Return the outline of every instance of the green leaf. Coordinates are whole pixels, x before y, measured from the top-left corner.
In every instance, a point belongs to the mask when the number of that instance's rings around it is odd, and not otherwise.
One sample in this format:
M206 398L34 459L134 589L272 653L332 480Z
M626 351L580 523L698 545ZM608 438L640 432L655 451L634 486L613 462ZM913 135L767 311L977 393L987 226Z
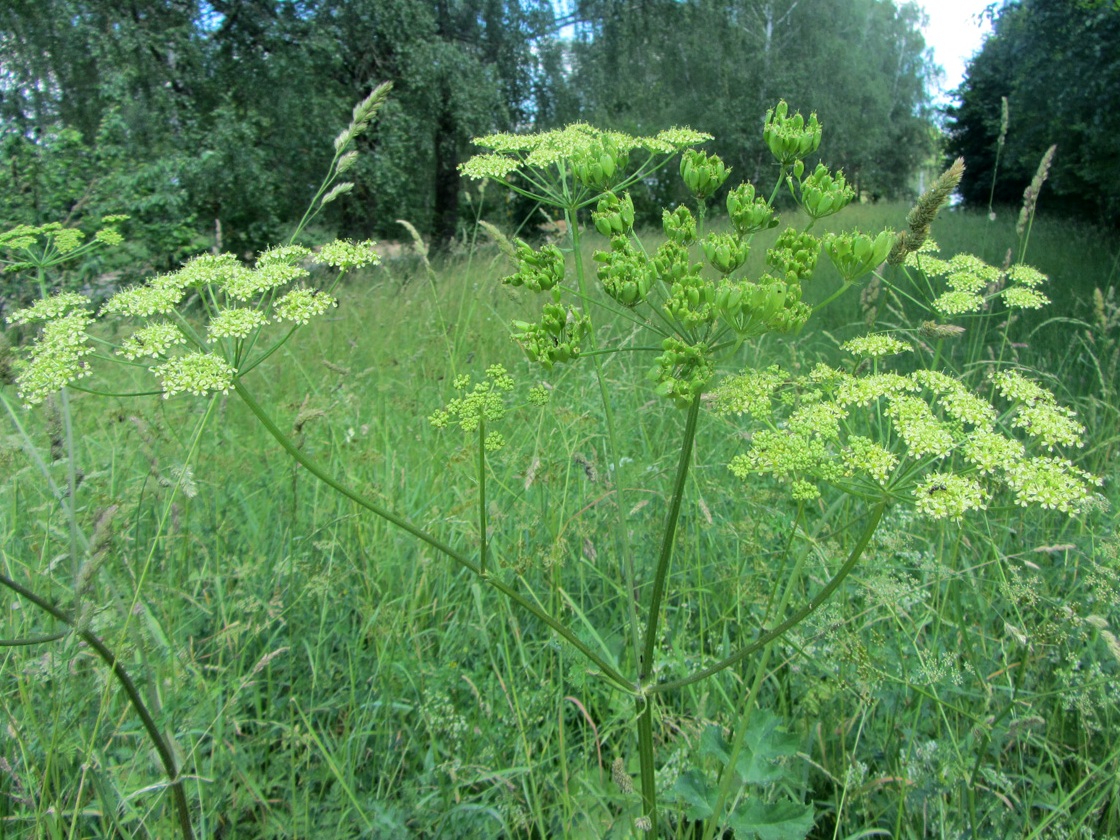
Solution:
M760 710L754 715L744 738L743 747L736 763L736 770L744 783L759 784L770 783L782 777L785 768L776 759L794 755L800 744L800 736L778 730L780 719L768 710Z
M803 840L812 828L814 821L814 811L812 805L805 805L786 800L774 803L765 803L753 799L740 804L729 817L728 824L733 830L737 840Z
M685 814L691 820L705 820L714 814L714 805L718 795L718 788L709 781L702 772L695 769L689 769L680 775L670 792L686 805Z
M716 756L722 766L726 766L730 757L730 746L722 734L720 727L711 724L702 731L700 742L700 757Z

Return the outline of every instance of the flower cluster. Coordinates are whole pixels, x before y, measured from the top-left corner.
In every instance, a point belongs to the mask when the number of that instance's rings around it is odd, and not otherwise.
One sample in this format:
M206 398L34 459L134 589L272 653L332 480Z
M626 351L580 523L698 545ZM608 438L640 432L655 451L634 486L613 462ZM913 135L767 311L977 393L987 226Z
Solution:
M45 267L57 264L73 258L80 253L92 250L100 246L115 246L124 241L117 226L128 219L127 215L104 216L101 221L104 226L96 231L90 241L83 243L85 235L82 231L56 223L49 223L37 226L21 225L0 233L0 250L6 251L15 258L0 259L5 271L15 271Z
M933 240L926 239L921 247L906 256L903 265L919 270L928 277L943 277L949 289L933 301L933 308L943 315L956 315L977 312L985 308L991 298L998 295L1009 309L1039 309L1050 303L1049 298L1038 289L1048 278L1031 266L1016 264L1004 271L988 264L973 255L959 254L946 261L937 257L938 247Z
M485 378L466 391L471 384L471 378L465 375L457 376L453 382L453 387L464 395L453 399L443 408L436 411L428 418L431 425L438 429L446 428L451 422L456 422L464 432L475 432L489 423L501 420L506 411L505 396L514 389L514 381L502 365L492 365L486 369ZM484 440L484 448L488 451L497 451L505 445L504 437L498 432L490 430Z
M62 293L37 302L34 306L14 312L7 320L11 324L25 324L42 321L43 325L28 358L16 362L18 395L28 405L38 404L67 384L89 375L90 371L84 358L93 352L87 331L93 319L84 306L88 303L81 295Z
M643 151L651 155L672 155L713 138L709 135L686 128L673 128L650 137L635 137L619 132L599 130L583 123L575 123L564 128L532 134L494 134L474 139L475 144L491 152L475 156L459 167L462 172L468 178L507 181L512 174L522 169L542 170L560 166L569 167L581 182L602 187L619 180L631 152Z
M282 246L263 251L251 268L230 254L204 254L188 260L179 270L117 292L104 303L97 315L140 319L143 323L116 348L116 354L130 361L151 360L150 371L160 380L165 397L184 392L198 395L229 391L239 369L254 365L242 357L252 338L271 323L285 321L301 326L336 305L336 299L328 293L300 286L283 290L309 278L308 263L328 266L344 271L378 263L372 242L333 242L316 253L301 246ZM9 324L43 323L39 337L21 365L17 380L21 397L28 405L40 402L54 391L90 373L85 358L93 352L87 333L95 318L87 311L88 300L80 294L65 292L42 300L9 316ZM209 316L204 330L195 329L194 319L178 311L185 301L196 296ZM18 244L39 234L39 229L28 229L6 242Z
M268 324L268 320L260 311L253 309L239 307L219 310L211 319L208 328L208 335L212 338L223 338L242 339L247 337Z
M371 239L357 243L347 240L336 240L321 247L315 257L316 262L344 271L353 270L378 265L382 259L375 249L376 245Z
M159 358L167 355L170 349L176 345L185 344L187 340L178 326L170 322L159 322L135 331L130 337L126 339L117 352L128 360L135 360L144 357Z
M858 337L841 344L840 349L862 358L874 358L896 354L909 351L913 349L908 343L885 334L871 334Z
M291 322L305 326L311 318L320 316L337 305L336 299L329 294L306 288L298 288L289 292L278 300L274 307L274 313L277 320Z
M152 368L152 372L161 380L164 399L168 398L178 393L186 392L198 396L219 392L226 394L233 385L233 379L237 371L223 359L211 353L192 352L185 355L176 357Z
M1082 447L1085 427L1076 420L1073 411L1058 404L1050 392L1013 370L1005 370L994 375L993 381L1000 394L1014 403L1013 427L1022 429L1030 436L1034 438L1048 451L1052 452L1056 446L1067 446Z
M1090 503L1098 479L1052 453L1057 446L1080 446L1084 429L1041 385L1014 371L1001 371L991 377L996 393L1012 405L1002 411L953 376L923 369L910 374L878 373L858 377L821 364L806 376L785 379L776 368L745 373L725 380L715 389L714 406L721 413L748 414L768 427L753 433L748 451L735 457L729 466L737 476L771 475L789 484L795 500L817 497L821 483L838 485L861 494L876 495L884 492L910 498L920 514L931 518L959 520L967 511L984 509L1001 490L1009 493L1016 504L1077 513ZM876 442L863 433L854 408L879 406L868 414L887 422ZM858 348L885 347L890 337L872 336L851 342ZM769 416L780 388L782 421ZM1049 454L1031 454L1039 448Z

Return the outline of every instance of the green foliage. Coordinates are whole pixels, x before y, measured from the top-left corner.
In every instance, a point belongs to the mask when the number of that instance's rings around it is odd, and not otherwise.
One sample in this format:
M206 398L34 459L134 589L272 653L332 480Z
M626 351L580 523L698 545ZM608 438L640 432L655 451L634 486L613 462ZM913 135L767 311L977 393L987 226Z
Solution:
M1061 0L1028 0L1003 6L994 17L994 30L970 65L959 93L959 105L949 109L948 154L965 158L968 168L960 189L967 203L983 207L993 193L997 204L1018 205L1044 152L1053 144L1059 146L1050 173L1051 194L1043 206L1050 210L1112 226L1120 216L1120 202L1111 186L1120 175L1114 148L1120 129L1117 100L1120 83L1120 60L1113 46L1120 37L1120 11L1114 4L1072 3Z
M573 7L577 38L566 41L553 4L542 0L455 0L434 5L420 0L312 0L300 3L259 0L233 7L166 0L142 0L133 10L72 0L46 0L42 3L8 3L0 13L0 31L20 34L0 41L0 56L10 77L0 118L0 227L64 220L76 225L115 211L131 215L129 260L101 269L101 276L123 269L128 280L175 265L208 246L243 254L284 238L314 189L327 129L353 100L384 79L396 83L397 97L382 114L382 129L354 170L355 202L332 208L319 220L333 235L398 238L397 219L408 219L440 246L462 235L469 221L458 170L473 136L516 127L550 128L583 119L639 134L661 125L690 123L726 139L726 166L753 181L765 176L765 146L753 121L779 92L794 100L826 103L821 119L841 129L828 152L860 194L903 195L928 142L920 35L912 9L879 2L833 2L812 11L797 3L644 3L636 13L620 2L584 2ZM649 218L648 186L664 204L684 189L665 177L636 191L639 217ZM487 207L487 213L519 226L534 208L518 203ZM678 87L682 77L709 97L681 96Z

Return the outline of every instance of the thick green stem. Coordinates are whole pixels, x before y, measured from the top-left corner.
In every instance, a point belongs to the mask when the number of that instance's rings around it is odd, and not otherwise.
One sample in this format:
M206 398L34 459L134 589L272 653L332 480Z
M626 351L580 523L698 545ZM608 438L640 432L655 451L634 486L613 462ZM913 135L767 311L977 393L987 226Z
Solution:
M619 511L625 510L624 489L622 485L621 454L618 447L611 399L602 367L602 355L598 350L596 333L593 327L589 335L593 360L606 422L608 448L607 459L609 464L615 464L614 477L617 493ZM619 550L624 580L627 591L627 606L633 647L636 651L640 643L633 554L628 530L620 520L619 527L615 529L616 546ZM568 225L579 292L582 300L589 301L585 270L583 263L580 231L577 216L577 208L573 205L565 209L565 218Z
M0 573L0 583L71 628L84 641L92 648L109 668L124 690L132 706L137 713L148 736L158 754L168 779L182 837L190 840L194 837L187 802L172 750L153 719L136 686L113 652L97 636L87 629L83 629L65 612L33 592Z
M871 511L868 522L858 542L843 565L833 578L806 604L787 619L771 630L764 633L755 641L719 662L686 678L643 687L645 693L661 693L681 688L703 680L741 661L783 635L802 621L829 599L855 567L875 532L887 506L887 500L882 500Z
M649 821L649 828L644 836L656 840L658 829L657 801L655 768L655 754L653 742L653 695L637 697L637 706L638 716L637 720L641 793L643 804L644 815Z
M582 641L565 625L502 580L482 571L480 567L462 554L412 523L336 480L315 461L297 447L280 429L248 391L240 380L235 380L233 388L266 430L294 460L308 470L314 477L363 508L402 529L476 575L510 600L539 619L585 656L602 674L619 688L632 694L636 686Z
M659 619L659 614L671 559L676 530L698 422L700 402L700 395L696 395L689 407L671 501L665 524L649 607L643 647L639 665L639 680L644 683L651 673Z
M486 571L488 548L487 532L488 528L486 504L486 469L485 446L485 422L480 419L478 434L478 464L480 555L479 560L480 574L485 575Z
M689 407L669 511L666 518L647 616L644 642L638 663L639 685L643 687L653 672L653 662L660 612L670 565L677 526L698 423L700 395L696 395ZM655 837L657 832L657 811L653 738L653 696L644 694L637 699L639 756L642 794L645 816L651 824L649 837Z

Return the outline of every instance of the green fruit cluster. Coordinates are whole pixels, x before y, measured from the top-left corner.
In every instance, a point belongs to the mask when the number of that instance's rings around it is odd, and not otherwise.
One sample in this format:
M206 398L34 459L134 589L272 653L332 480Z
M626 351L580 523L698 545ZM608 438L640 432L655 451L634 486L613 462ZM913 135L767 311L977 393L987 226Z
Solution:
M545 245L538 252L522 241L518 239L517 248L518 272L502 279L503 283L516 287L524 287L536 292L547 291L552 289L563 280L565 271L565 261L562 253L556 245Z
M531 361L537 362L547 369L551 369L554 364L567 362L577 358L581 352L581 344L590 329L590 318L553 301L543 307L541 320L538 324L514 320L515 338Z
M886 260L895 241L894 231L884 230L875 237L857 232L839 235L831 234L826 237L823 243L823 249L837 269L844 281L850 283L874 269Z
M741 236L747 236L776 226L779 222L773 209L763 197L756 195L755 187L748 183L742 183L727 194L726 204L728 213L737 233Z
M814 220L823 218L838 212L850 203L855 196L855 191L846 181L841 171L833 176L823 164L818 164L814 172L804 178L800 184L801 203L807 214Z
M822 128L814 112L807 122L799 113L789 116L787 103L781 100L775 108L768 111L763 133L764 139L773 156L784 166L792 165L818 149L822 135Z
M710 155L695 149L688 149L682 153L680 173L688 189L702 202L713 195L726 180L731 171L718 156Z
M628 192L621 199L612 192L607 192L600 198L596 209L592 214L592 220L596 229L601 235L608 237L629 234L633 227L635 216L633 202Z

